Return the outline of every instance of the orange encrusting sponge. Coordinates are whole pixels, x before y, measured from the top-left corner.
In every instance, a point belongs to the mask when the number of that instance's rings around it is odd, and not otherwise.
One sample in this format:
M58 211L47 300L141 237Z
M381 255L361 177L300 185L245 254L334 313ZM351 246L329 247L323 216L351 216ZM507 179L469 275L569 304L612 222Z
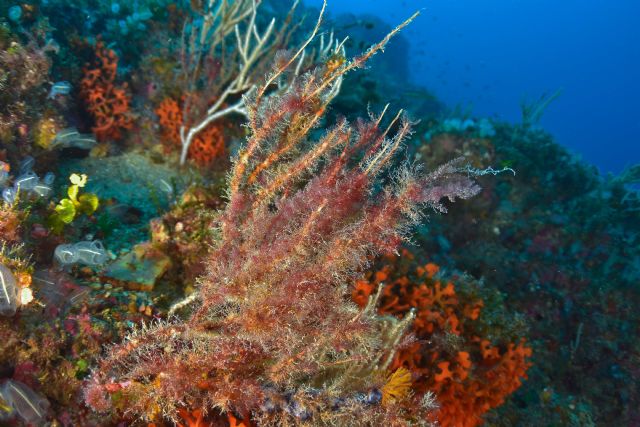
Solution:
M391 372L404 368L413 374L412 388L415 393L433 392L436 396L440 407L436 414L437 419L443 427L473 427L483 424L482 414L504 403L506 397L519 388L531 364L528 360L532 354L531 348L527 347L524 340L504 346L493 346L490 341L474 335L469 326L480 317L483 300L463 301L456 293L453 282L443 282L435 277L440 270L437 265L430 263L416 269L415 275L411 279L405 275L399 276L392 265L387 265L370 276L368 280L357 281L352 297L362 307L379 286L384 286L379 304L379 314L389 314L401 317L414 307L416 318L411 331L419 340L401 349L390 367ZM456 351L426 344L437 335L446 334L461 337ZM403 256L412 256L406 251Z
M80 95L93 119L94 123L92 130L98 141L119 140L123 137L122 131L131 129L133 125L130 109L130 96L126 82L120 85L115 85L118 63L118 57L114 51L105 47L103 42L99 41L96 45L96 62L91 66L87 65L84 70L84 76L80 84Z

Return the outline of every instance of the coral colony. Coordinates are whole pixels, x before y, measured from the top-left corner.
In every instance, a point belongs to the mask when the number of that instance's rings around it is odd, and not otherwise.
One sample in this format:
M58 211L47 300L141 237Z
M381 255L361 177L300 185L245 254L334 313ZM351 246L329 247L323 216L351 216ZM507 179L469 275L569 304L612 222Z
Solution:
M244 0L103 2L37 1L0 5L0 424L10 426L343 426L632 425L640 421L638 314L640 267L638 165L615 177L604 177L570 155L536 124L552 97L523 107L522 124L453 115L423 88L401 107L384 102L407 89L385 69L399 65L380 53L391 50L418 13L394 27L355 18L342 26L299 1ZM380 27L378 39L364 37L361 28Z

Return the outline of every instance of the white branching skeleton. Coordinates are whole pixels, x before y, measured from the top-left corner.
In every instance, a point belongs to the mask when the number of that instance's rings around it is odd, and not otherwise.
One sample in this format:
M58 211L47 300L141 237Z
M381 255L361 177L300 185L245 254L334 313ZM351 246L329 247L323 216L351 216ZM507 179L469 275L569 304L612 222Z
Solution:
M276 19L272 18L263 32L259 31L256 21L260 0L208 0L207 7L201 12L202 18L185 26L182 41L182 66L186 84L183 111L183 123L180 129L181 147L180 165L185 164L191 144L200 132L219 118L232 114L247 116L244 97L255 91L273 59L272 54L296 28L291 22L299 0L295 0L279 31L275 31ZM305 64L317 64L333 56L344 57L344 41L338 42L331 33L326 44L324 34L320 34L320 47L309 54L305 51L318 33L326 5L322 9L314 30L301 47L290 59L286 67L276 68L267 78L267 83L276 85L276 91L285 91L304 70ZM219 58L220 68L213 79L218 82L218 86L210 80L204 84L204 90L220 92L215 99L199 117L193 117L191 97L196 95L203 76L205 63ZM287 82L281 78L283 69L296 62L292 77ZM333 98L340 92L341 78L334 83L329 96Z

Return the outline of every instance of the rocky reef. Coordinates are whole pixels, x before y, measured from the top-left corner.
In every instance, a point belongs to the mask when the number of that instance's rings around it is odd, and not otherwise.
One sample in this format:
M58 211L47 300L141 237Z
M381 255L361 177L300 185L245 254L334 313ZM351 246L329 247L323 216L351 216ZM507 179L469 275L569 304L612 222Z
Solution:
M402 31L415 16L390 25L368 17L332 17L297 2L239 0L219 2L148 0L134 2L36 1L0 4L0 421L7 426L391 426L634 425L640 422L638 313L640 266L640 167L631 167L619 176L604 176L566 151L536 124L550 99L524 107L521 124L459 115L428 92L389 75L407 76L408 53Z

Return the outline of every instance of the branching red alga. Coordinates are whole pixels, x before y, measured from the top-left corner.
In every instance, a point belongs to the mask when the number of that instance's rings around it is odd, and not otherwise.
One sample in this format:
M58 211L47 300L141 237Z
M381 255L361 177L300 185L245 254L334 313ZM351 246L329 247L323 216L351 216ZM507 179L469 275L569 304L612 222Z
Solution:
M405 165L392 172L394 158L411 132L411 122L400 113L386 124L382 115L350 125L343 118L321 135L319 128L335 83L347 72L360 67L410 21L406 22L367 52L331 70L321 67L299 79L283 94L268 91L286 73L302 50L279 59L264 85L245 95L249 116L247 141L237 156L229 176L228 204L218 219L219 242L206 261L207 270L192 301L191 317L147 326L131 334L125 342L109 349L85 390L86 402L98 411L121 410L148 420L175 419L180 408L222 412L255 425L426 425L431 408L428 400L414 398L409 392L407 371L392 372L388 370L402 336L414 317L410 314L401 320L376 314L374 297L363 311L349 299L349 285L358 277L372 255L395 250L426 207L444 211L441 199L470 198L480 190L460 168L458 159L425 174Z

